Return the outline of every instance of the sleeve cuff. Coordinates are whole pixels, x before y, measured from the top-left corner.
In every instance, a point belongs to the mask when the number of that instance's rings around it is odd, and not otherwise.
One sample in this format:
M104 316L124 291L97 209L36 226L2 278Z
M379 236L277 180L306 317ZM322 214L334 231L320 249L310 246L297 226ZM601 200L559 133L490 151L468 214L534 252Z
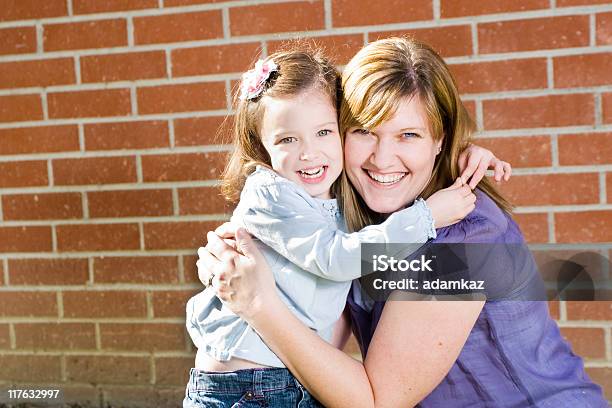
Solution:
M428 239L436 239L437 235L435 227L435 220L434 220L430 209L422 198L417 198L413 204L418 208L420 213L423 218L424 216L424 221L428 227L427 232Z

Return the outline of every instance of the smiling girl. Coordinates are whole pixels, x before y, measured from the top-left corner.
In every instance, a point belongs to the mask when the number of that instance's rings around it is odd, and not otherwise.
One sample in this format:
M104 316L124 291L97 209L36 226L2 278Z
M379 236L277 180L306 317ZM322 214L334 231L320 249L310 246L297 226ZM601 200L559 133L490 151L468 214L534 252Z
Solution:
M279 296L297 318L325 341L331 342L334 326L344 309L352 280L360 276L360 244L364 242L392 242L423 243L435 236L435 228L458 222L473 209L475 196L460 178L450 187L434 194L425 201L419 198L409 207L392 215L382 224L369 226L349 235L335 198L342 196L343 186L339 180L343 167L343 152L337 118L338 90L338 75L333 65L314 51L289 51L274 54L262 61L243 76L241 95L236 105L234 151L224 175L224 192L229 199L240 199L230 222L246 229L258 239L258 246L271 266ZM269 407L302 406L319 406L253 329L219 300L212 287L191 298L187 306L187 328L198 351L184 403L185 406L223 407L250 400L265 401ZM366 173L370 181L389 188L411 177L410 171L389 171L383 165ZM490 152L475 148L475 156L491 158ZM408 129L400 136L408 140L414 136L414 130ZM483 158L481 166L488 167L489 161Z

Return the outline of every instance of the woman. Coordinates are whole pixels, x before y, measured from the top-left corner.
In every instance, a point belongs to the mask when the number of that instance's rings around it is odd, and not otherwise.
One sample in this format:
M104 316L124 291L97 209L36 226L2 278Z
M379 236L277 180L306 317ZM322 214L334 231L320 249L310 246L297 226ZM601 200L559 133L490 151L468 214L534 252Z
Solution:
M325 405L331 407L401 407L419 405L423 407L466 406L515 407L608 407L599 387L586 376L581 359L573 354L550 316L545 302L511 301L451 301L371 303L361 299L361 291L355 286L349 299L349 312L365 358L363 365L322 340L296 319L278 299L267 265L242 229L236 234L242 254L209 233L208 251L200 260L213 274L219 297L254 328L297 378ZM360 51L345 68L343 76L344 101L341 107L341 130L345 137L345 165L348 181L355 194L343 203L344 214L351 229L358 229L408 205L418 197L428 197L432 192L450 185L458 175L457 156L469 141L473 128L447 67L439 56L426 45L411 40L395 38L374 42ZM486 180L479 184L478 199L475 210L461 222L438 231L437 242L485 243L520 243L524 240L517 226L507 213L509 206ZM337 338L346 338L348 323L337 330ZM231 235L225 227L217 232L224 237ZM383 184L391 175L395 182Z

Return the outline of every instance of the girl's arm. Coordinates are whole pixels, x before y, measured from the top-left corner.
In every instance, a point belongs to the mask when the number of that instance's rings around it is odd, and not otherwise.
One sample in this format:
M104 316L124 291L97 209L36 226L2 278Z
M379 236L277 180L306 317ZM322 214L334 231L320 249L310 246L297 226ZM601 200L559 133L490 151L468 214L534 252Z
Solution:
M360 253L362 243L392 243L396 242L421 244L436 236L431 212L423 200L418 200L410 207L393 214L381 224L366 227L357 232L347 233L340 230L322 214L315 201L296 185L278 177L273 183L268 174L261 173L250 176L247 180L236 213L249 232L291 262L313 274L335 281L348 281L362 276ZM431 197L438 218L437 226L446 225L459 221L472 210L475 196L467 186L461 186L460 179L456 184L435 194Z
M435 388L453 364L483 306L483 302L421 302L393 301L387 302L369 349L368 357L362 364L324 341L296 318L277 296L272 275L263 257L243 230L239 230L237 236L242 255L223 243L219 238L210 237L213 253L206 253L202 258L205 267L213 271L215 276L213 282L219 297L252 326L298 379L318 399L327 407L386 407L413 406Z

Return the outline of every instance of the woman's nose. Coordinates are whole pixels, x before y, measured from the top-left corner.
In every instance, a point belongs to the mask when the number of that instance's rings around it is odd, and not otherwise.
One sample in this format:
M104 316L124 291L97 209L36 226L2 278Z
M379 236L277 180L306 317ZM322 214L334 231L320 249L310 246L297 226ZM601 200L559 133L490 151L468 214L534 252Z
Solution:
M389 167L393 165L394 159L396 154L395 150L396 148L393 144L381 138L376 144L373 152L370 158L371 163L375 165L377 168L382 170Z

